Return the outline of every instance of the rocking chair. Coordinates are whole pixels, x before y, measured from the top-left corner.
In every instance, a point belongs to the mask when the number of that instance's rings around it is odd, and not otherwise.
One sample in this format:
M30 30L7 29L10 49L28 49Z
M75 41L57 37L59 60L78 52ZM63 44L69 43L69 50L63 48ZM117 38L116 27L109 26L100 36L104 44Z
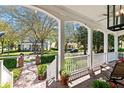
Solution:
M119 84L120 85L123 87L124 87L124 80L123 82L124 78L124 62L117 62L113 68L113 70L111 71L102 66L101 65L101 69L105 69L108 70L104 72L109 72L110 72L109 77L106 73L102 73L108 78L108 81L114 83L116 86L117 84L117 88ZM105 71L101 71L103 72Z

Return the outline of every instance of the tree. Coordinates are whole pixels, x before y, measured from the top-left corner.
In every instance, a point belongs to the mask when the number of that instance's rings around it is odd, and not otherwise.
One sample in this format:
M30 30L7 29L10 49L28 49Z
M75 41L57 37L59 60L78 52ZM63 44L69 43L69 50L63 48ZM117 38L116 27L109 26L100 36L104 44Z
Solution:
M44 45L43 45L45 40L47 39L50 33L54 30L55 30L55 28L57 25L57 21L51 17L46 14L38 12L39 11L28 10L24 8L19 8L24 12L20 12L17 10L20 10L16 8L14 9L13 10L13 17L21 23L25 25L22 26L25 27L28 31L32 31L34 34L36 39L34 39L41 43L41 56L43 53L44 49Z
M120 41L119 44L121 47L122 49L122 44L124 41L124 35L122 35L118 37L118 41Z
M21 31L27 31L28 34L28 31L30 35L30 31L31 33L32 31L35 36L35 42L40 42L41 44L41 54L43 54L44 48L43 49L44 45L43 47L44 42L47 38L51 31L52 32L55 28L56 26L57 28L57 21L55 19L44 13L36 11L22 7L18 6L18 7L17 6L13 7L8 7L10 8L6 9L6 13L9 13L6 15L10 15L11 17L12 18L13 18L15 24L16 22L16 27L18 24L20 30L21 28Z
M108 51L111 52L115 50L113 50L114 48L114 36L112 34L108 34Z
M73 38L74 26L73 22L66 22L64 26L64 37L65 35L64 39L65 37L64 41L65 39L64 46L65 52L66 52L69 50L67 49L72 47L71 45L71 47L68 45L71 41L72 43L74 39Z
M100 53L104 51L103 50L104 42L103 43L104 39L104 34L102 32L98 31L95 31L94 29L93 34L93 49L96 53Z
M0 38L1 46L2 50L1 53L5 52L3 51L4 49L5 44L8 44L8 41L12 41L13 37L12 37L14 33L12 30L12 28L7 22L1 21L0 22L0 31L6 32L5 33L5 35Z
M87 28L86 28L82 26L81 26L78 28L77 29L76 33L74 33L75 41L79 44L81 45L79 46L83 45L84 54L86 54L87 48L87 38L88 40L87 36L88 38L88 33Z

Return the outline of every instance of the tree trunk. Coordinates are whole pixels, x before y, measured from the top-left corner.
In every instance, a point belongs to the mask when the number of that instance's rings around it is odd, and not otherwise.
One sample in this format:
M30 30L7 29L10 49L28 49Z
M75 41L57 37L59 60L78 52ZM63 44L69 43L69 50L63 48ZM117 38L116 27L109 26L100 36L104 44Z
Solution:
M87 49L85 45L84 47L84 55L86 55L86 54Z
M66 41L65 48L65 54L67 52L68 46L67 48L68 43Z
M97 45L97 53L100 53L100 45Z
M37 41L35 39L35 42L33 44L33 51L35 55L37 52Z
M44 49L44 40L41 40L41 55L43 55Z
M56 40L56 42L55 46L58 50L58 40Z
M1 43L1 50L2 48L1 53L2 55L4 52L4 40L2 40Z
M9 49L10 45L9 44L9 40L8 43L8 56L9 54Z

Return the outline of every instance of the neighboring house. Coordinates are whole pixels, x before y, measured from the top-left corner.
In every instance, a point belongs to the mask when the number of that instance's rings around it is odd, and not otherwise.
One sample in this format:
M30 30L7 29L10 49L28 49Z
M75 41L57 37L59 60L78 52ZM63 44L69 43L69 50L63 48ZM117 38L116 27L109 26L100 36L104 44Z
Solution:
M23 40L20 45L21 52L22 51L40 51L41 47L41 43L39 41L36 45L35 43L36 42L34 42L27 38L28 39ZM50 41L46 40L44 43L44 50L50 50L51 46L51 45Z
M124 41L119 40L121 41L119 41L119 46L120 48L124 48Z

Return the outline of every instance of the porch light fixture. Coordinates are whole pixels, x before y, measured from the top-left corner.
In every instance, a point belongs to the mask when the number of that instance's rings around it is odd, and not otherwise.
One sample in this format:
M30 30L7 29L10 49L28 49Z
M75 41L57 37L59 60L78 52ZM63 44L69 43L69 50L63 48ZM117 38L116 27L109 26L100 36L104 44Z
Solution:
M107 29L111 30L112 31L117 31L124 30L124 5L107 5Z

